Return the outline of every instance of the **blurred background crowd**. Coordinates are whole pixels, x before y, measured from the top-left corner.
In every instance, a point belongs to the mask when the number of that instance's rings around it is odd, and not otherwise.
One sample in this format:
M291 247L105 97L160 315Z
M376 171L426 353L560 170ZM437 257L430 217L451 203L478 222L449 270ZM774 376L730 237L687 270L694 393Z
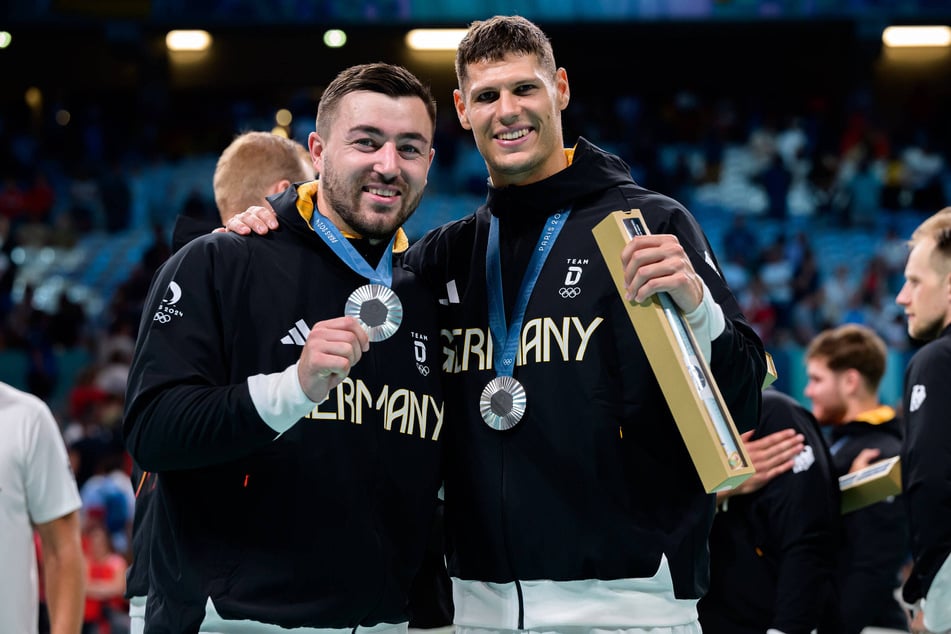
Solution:
M170 254L170 231L177 215L216 218L211 178L218 154L239 131L274 130L306 143L322 85L349 63L383 60L404 64L432 85L439 101L436 155L424 201L406 228L412 239L442 222L471 213L484 197L486 171L469 134L458 125L451 105L452 53L412 53L399 44L406 29L430 25L464 27L469 21L497 13L522 13L547 30L574 89L564 121L567 139L583 136L626 159L638 183L679 199L698 217L742 306L778 364L778 387L805 404L803 349L819 331L848 322L872 327L890 346L882 402L898 406L902 370L913 346L894 298L902 282L907 239L913 227L951 200L950 49L889 51L881 43L881 29L889 20L951 23L949 2L722 0L562 2L469 2L447 10L441 3L401 0L353 2L137 1L123 3L47 0L5 3L11 39L0 58L0 380L43 397L60 421L82 493L89 551L107 577L127 555L134 496L118 431L129 364L151 275ZM215 38L210 53L178 59L155 44L169 27L207 27ZM104 623L121 592L117 583L89 606L89 620ZM323 46L322 33L335 25L346 30L350 43L338 50Z

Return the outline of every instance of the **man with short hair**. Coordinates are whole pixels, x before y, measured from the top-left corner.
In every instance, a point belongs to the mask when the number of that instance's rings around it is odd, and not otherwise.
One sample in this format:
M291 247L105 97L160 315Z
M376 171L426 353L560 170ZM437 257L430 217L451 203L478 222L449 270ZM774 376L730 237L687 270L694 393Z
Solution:
M429 91L406 69L388 64L366 64L342 70L323 93L308 148L321 180L300 183L269 199L283 226L267 239L246 239L231 233L212 233L191 241L171 257L155 277L148 296L130 375L124 429L128 449L141 468L158 473L153 508L146 633L405 633L409 587L424 555L439 487L444 406L438 369L439 343L433 295L392 255L406 247L402 224L419 206L433 154L435 104Z
M905 282L895 300L905 311L909 336L925 344L914 354L907 367L904 380L904 403L906 422L906 435L901 449L903 498L909 521L914 565L902 591L905 601L917 607L912 629L940 632L951 630L951 474L951 392L948 388L948 379L951 375L951 207L946 207L927 219L913 232L909 244L911 248L905 268Z
M871 460L890 458L900 453L903 428L895 410L879 401L878 388L886 368L887 350L884 341L872 330L859 324L847 324L821 333L807 346L806 359L808 380L804 392L819 423L831 427L830 448L836 478L867 465ZM834 620L823 631L841 634L857 634L867 626L903 628L907 622L894 596L901 567L906 559L908 531L904 510L900 501L889 499L843 515L843 539L839 554L837 580L838 602Z

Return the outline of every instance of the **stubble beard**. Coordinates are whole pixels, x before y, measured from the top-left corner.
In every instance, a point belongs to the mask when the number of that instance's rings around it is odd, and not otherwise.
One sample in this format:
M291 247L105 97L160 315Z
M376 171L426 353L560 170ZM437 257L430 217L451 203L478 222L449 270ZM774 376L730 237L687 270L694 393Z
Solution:
M409 196L405 194L401 196L399 208L394 211L390 206L379 212L372 209L365 209L362 186L338 179L333 169L328 169L326 162L320 179L323 195L335 213L354 231L365 238L373 240L387 240L396 232L415 211L420 203L423 192L419 191Z
M943 321L939 319L930 320L924 324L920 324L915 327L913 331L909 330L910 337L920 341L931 341L937 338L944 329Z

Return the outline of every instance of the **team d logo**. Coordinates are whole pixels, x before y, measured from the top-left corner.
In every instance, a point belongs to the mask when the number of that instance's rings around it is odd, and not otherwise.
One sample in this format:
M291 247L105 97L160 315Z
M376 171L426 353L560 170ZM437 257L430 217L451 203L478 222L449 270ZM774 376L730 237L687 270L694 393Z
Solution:
M926 390L924 385L918 384L913 386L910 400L909 409L912 412L918 410L926 399Z
M567 272L564 282L564 286L559 289L559 295L565 299L571 299L577 297L581 292L579 285L583 269L579 266L569 266Z

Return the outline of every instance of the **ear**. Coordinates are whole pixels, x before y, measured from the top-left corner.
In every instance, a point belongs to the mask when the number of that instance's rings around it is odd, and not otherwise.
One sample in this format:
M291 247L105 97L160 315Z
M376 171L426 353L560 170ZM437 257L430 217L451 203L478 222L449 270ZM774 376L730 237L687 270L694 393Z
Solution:
M856 394L863 384L863 379L859 371L854 368L848 368L842 372L842 379L848 395L852 395Z
M276 182L268 188L265 192L265 196L276 194L282 192L286 189L292 184L290 180L286 179L281 180Z
M311 132L308 137L308 146L315 171L318 175L322 170L322 156L324 148L324 143L320 136L317 132Z
M565 68L559 67L556 71L555 77L556 85L555 85L559 109L564 110L566 109L570 100L570 88Z
M453 94L453 98L457 116L462 127L467 130L471 130L472 128L467 116L464 96L459 89L454 89Z

